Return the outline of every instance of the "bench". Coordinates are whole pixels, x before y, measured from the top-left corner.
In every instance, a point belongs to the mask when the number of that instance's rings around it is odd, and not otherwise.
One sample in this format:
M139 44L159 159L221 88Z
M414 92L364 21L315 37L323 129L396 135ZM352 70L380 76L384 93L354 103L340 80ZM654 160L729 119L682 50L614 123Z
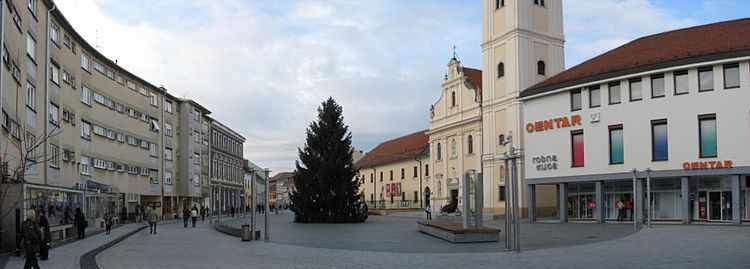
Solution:
M468 243L491 242L495 242L499 241L499 237L500 229L485 227L464 229L461 223L457 222L445 221L436 220L438 221L418 221L418 230L423 233L439 238L452 243Z

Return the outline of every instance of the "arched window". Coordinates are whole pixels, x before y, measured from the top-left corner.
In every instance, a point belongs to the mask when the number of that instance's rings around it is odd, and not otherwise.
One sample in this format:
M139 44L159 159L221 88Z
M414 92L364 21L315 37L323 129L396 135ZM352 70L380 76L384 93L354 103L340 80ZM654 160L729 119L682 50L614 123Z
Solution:
M473 136L469 135L467 139L467 153L469 154L473 154Z
M504 63L500 62L497 67L497 78L501 78L504 77Z
M537 71L538 75L546 75L545 65L544 61L541 60L537 62Z
M452 102L452 106L456 106L456 95L455 90L453 93L452 91L451 98Z
M441 145L439 142L437 145L437 150L436 159L439 160L441 159Z

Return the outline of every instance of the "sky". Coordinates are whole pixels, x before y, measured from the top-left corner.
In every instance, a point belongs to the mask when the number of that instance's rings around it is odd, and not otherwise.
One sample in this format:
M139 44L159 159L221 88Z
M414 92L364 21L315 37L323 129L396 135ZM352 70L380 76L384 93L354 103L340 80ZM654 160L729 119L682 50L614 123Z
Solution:
M428 128L428 109L440 96L442 79L455 44L457 53L465 66L481 68L481 0L302 0L248 1L230 0L213 1L197 0L55 0L58 7L77 32L107 57L117 61L123 67L155 85L164 85L172 95L193 99L212 111L213 117L246 137L244 157L263 167L270 168L273 173L293 170L298 148L304 146L305 130L317 116L317 107L330 96L341 105L356 149L369 151L381 142ZM642 36L685 27L745 17L750 3L745 0L564 0L565 60L567 68Z

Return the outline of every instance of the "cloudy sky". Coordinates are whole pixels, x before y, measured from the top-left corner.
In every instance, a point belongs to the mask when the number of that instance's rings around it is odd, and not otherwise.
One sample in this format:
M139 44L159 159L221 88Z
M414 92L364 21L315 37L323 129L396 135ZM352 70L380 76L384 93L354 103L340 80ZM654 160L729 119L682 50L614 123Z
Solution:
M440 97L440 84L454 44L465 66L481 68L481 0L369 0L234 1L176 0L56 0L58 7L82 36L109 58L118 60L120 65L156 85L164 85L173 95L193 99L212 110L213 117L246 136L245 158L276 172L292 170L298 147L303 146L305 127L316 118L316 108L330 95L343 105L345 120L352 131L354 147L368 151L383 141L428 127L428 107ZM698 0L564 0L564 15L566 66L570 67L640 36L695 25L743 17L750 4L743 0L702 1Z

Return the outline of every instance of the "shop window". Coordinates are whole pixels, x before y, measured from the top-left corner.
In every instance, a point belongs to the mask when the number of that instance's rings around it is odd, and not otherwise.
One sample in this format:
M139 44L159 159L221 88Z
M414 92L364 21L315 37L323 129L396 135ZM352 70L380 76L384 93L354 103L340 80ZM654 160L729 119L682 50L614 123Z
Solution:
M724 65L723 74L724 72L724 87L725 89L734 88L740 87L739 66L737 63L732 64Z
M642 88L642 83L641 79L634 79L629 81L629 85L630 99L631 102L636 101L642 100L643 95Z
M716 118L715 114L711 114L707 115L703 115L699 116L699 136L700 146L699 144L700 158L717 157L717 127Z
M601 105L601 92L600 87L596 86L594 87L590 87L589 90L589 104L590 108L600 107Z
M577 130L571 132L572 156L572 167L584 167L584 141L583 130Z
M610 105L617 104L621 103L621 97L620 84L618 83L612 83L610 84L609 85L609 103Z
M622 164L624 161L624 152L623 129L623 125L614 125L609 127L609 142L610 160L610 164Z
M712 91L714 87L713 71L712 67L704 67L706 68L701 68L698 70L699 86L699 92L708 91Z
M651 125L652 131L652 161L659 161L668 160L668 136L667 119L657 120L652 121Z
M675 95L685 94L689 93L688 71L684 70L683 71L675 72L674 75Z
M570 99L571 111L574 111L581 110L582 106L582 103L581 90L579 89L575 90L570 91Z
M665 89L664 76L662 75L656 75L651 77L651 97L654 98L664 97L665 95Z

